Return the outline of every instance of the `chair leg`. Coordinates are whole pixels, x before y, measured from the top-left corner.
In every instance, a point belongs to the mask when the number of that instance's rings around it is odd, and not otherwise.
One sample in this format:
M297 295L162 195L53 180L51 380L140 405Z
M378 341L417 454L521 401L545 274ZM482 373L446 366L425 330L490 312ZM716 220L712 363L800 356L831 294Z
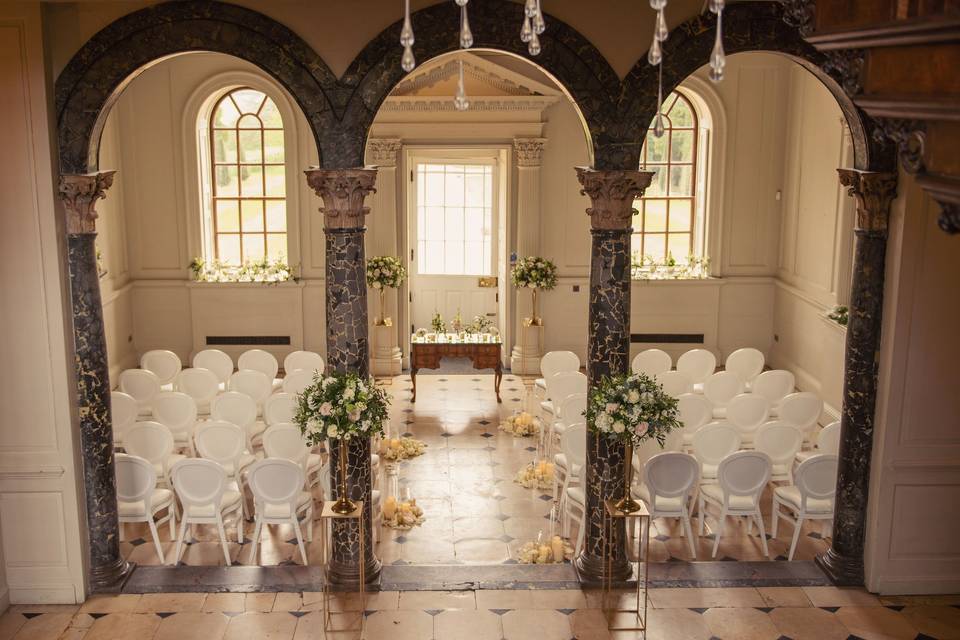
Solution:
M705 508L704 501L702 495L698 495L697 499L699 504L698 508L699 520L699 535L702 536L705 534L704 519L704 512Z
M236 523L237 531L237 542L242 545L244 540L244 520L242 507L241 506L240 515L237 519L237 525Z
M252 543L249 562L253 563L256 557L257 548L259 544L262 527L262 521L259 515L256 518Z
M681 519L682 528L686 535L692 559L697 560L696 545L693 534L689 515L685 514Z
M306 515L307 521L307 541L312 542L313 540L313 532L314 516L312 506L311 509L307 511Z
M726 506L721 511L717 530L715 534L715 538L711 557L715 559L718 549L720 540L724 532L727 515ZM703 506L702 501L700 506ZM701 519L702 517L702 510L701 512Z
M148 521L148 525L150 529L154 544L159 558L160 564L164 564L164 557L162 547L160 543L158 530L154 521L151 517Z
M797 514L795 525L790 548L787 560L792 561L793 559L798 542L803 522L803 518L801 514Z
M755 516L757 521L761 543L762 548L765 556L769 559L769 552L767 544L765 531L761 513L758 506Z
M775 496L773 500L771 515L772 516L771 533L772 538L776 538L778 534L778 526L781 515L780 509L780 505Z
M582 513L579 521L578 522L578 533L576 545L575 550L575 556L579 555L579 554L583 547L585 539L586 520L585 513Z
M185 517L181 522L180 531L177 541L173 562L173 566L179 564L181 556L183 542L186 536L186 532L188 524Z
M301 529L295 514L292 518L292 522L298 545L304 565L307 566L307 557L303 540Z
M228 568L232 564L230 559L228 546L222 516L218 514L217 519L217 526L220 540L225 559L225 563Z
M746 532L748 536L752 534L753 520L750 518L748 518L748 523L747 532Z
M171 540L175 539L176 535L176 512L175 503L170 503L172 504L168 507L169 519L169 527Z

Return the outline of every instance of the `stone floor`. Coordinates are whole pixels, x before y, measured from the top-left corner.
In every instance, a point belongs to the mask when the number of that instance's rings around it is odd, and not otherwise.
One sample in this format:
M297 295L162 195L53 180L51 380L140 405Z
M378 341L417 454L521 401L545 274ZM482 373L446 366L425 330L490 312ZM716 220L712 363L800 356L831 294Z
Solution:
M97 596L80 605L15 605L0 617L0 640L304 640L365 638L369 640L582 640L631 639L644 637L638 632L608 632L596 592L566 591L531 591L381 592L368 597L363 635L357 630L324 633L321 593L260 593L242 594L206 593ZM941 640L960 638L960 596L898 597L879 598L860 590L825 587L798 588L662 589L650 591L648 640ZM359 603L355 596L333 601L334 621L339 628L359 625Z
M414 436L429 445L424 455L401 463L393 476L384 467L380 486L387 494L399 491L401 498L408 492L425 511L426 523L406 533L383 528L377 552L383 562L397 564L485 564L516 563L518 548L541 533L551 535L551 492L525 489L512 480L519 468L536 458L537 438L516 438L497 429L501 419L514 411L536 405L528 390L533 381L505 375L501 389L503 404L497 405L491 375L418 375L418 400L412 405L410 376L402 375L384 382L392 397L390 434ZM263 534L258 558L250 558L249 538L253 523L246 523L244 544L237 544L234 526L227 527L232 564L287 564L300 561L290 527L273 527ZM747 535L745 521L731 519L717 555L718 560L764 560L758 534ZM675 520L656 520L650 546L652 561L690 561L689 551ZM221 565L225 562L213 527L200 527L183 554L182 562L189 565ZM142 565L160 564L146 526L127 525L122 549L126 558ZM806 524L795 559L809 560L829 546L820 535L820 524ZM782 522L779 537L769 540L771 559L785 560L793 528ZM710 559L713 519L707 516L708 534L697 541L698 560ZM165 526L160 528L165 563L172 562L174 545ZM319 563L320 544L308 544L308 562ZM770 501L768 493L763 502L768 535Z

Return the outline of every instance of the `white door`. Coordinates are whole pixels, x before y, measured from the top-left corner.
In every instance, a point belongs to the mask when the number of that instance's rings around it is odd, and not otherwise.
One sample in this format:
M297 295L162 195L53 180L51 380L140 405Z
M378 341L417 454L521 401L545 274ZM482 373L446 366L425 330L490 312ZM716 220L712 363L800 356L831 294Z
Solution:
M410 166L412 180L409 219L410 233L410 316L413 329L430 327L434 314L440 312L449 329L458 311L466 325L479 315L486 316L499 328L496 271L497 241L497 161L493 159L447 159L412 157Z

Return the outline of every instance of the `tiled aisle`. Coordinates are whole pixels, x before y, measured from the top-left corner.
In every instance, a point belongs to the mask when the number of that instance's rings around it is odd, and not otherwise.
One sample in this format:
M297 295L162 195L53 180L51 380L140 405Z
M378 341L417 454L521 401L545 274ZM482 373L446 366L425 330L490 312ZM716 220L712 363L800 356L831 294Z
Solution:
M669 589L651 591L649 640L891 640L960 639L960 596L878 598L860 590L841 590L830 587L799 588ZM323 633L320 593L206 594L200 593L103 596L93 598L81 606L14 606L0 618L0 640L284 640L359 639L359 632ZM641 638L634 632L608 633L594 592L547 591L382 592L368 599L365 638L369 640L593 640ZM337 604L340 609L352 609L350 599Z

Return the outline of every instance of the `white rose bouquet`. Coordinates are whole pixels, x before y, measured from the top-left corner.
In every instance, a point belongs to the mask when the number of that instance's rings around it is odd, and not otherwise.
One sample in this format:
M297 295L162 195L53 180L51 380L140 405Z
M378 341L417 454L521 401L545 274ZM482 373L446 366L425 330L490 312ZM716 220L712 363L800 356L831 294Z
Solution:
M316 374L313 383L297 396L297 410L294 421L300 428L310 446L315 446L326 440L339 440L348 441L355 438L365 438L384 434L383 425L388 419L389 398L384 390L376 386L372 378L364 379L353 373L331 373L327 374Z
M379 256L368 258L366 266L366 279L369 287L380 290L387 288L398 288L404 281L406 277L406 270L399 258L391 256Z
M663 391L662 386L643 373L626 376L605 377L590 392L587 409L587 423L590 430L605 437L633 446L654 437L662 447L669 432L681 427L678 416L677 400Z
M545 290L551 290L555 288L557 283L557 268L552 262L543 258L531 256L519 259L511 270L511 276L514 285L519 288L529 288Z

